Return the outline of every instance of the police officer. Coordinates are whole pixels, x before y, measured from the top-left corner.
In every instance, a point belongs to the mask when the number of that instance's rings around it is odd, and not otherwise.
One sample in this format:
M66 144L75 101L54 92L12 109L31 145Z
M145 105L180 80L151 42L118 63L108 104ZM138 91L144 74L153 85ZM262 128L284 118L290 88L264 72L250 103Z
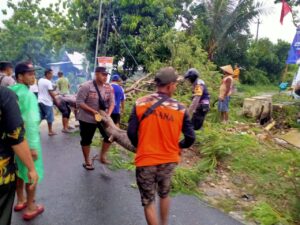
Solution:
M192 121L194 128L194 130L198 130L202 128L206 114L209 112L210 106L209 107L210 101L210 95L204 81L199 78L200 75L197 69L193 68L192 68L187 71L185 75L185 79L189 81L192 84L193 88L193 96L192 103L189 108L189 115L192 116Z

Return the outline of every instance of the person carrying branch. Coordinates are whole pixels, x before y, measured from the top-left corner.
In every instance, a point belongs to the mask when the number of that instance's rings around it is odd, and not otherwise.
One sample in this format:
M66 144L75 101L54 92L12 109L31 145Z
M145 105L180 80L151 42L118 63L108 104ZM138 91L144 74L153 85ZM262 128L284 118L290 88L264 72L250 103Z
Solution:
M193 68L192 68L187 71L185 75L185 79L189 80L193 87L192 91L193 93L193 98L192 103L189 108L189 113L192 117L192 121L194 128L194 130L198 130L202 128L206 115L209 111L210 107L210 95L204 81L200 79L199 78L199 74L200 75L197 69Z
M104 164L108 164L110 163L107 159L107 153L111 144L102 124L96 121L96 119L99 114L99 110L102 110L106 112L108 116L111 116L115 105L114 98L114 91L110 84L106 83L108 73L105 67L97 67L95 70L95 79L82 84L77 95L76 104L79 109L77 117L79 121L80 125L80 129L81 143L84 160L83 167L87 170L93 170L94 168L90 159L90 146L96 130L98 128L101 134L104 139L103 140L99 161Z
M132 144L137 147L135 159L137 184L140 192L142 205L148 225L168 225L170 199L169 194L171 186L171 179L173 172L179 161L181 149L190 147L195 142L195 135L192 124L189 118L188 112L185 107L172 97L176 89L178 75L173 67L168 67L160 70L156 75L155 79L157 92L147 96L142 97L137 100L130 116L127 134ZM160 223L157 216L155 204L154 202L157 191L160 198ZM181 132L184 134L184 139L179 142Z

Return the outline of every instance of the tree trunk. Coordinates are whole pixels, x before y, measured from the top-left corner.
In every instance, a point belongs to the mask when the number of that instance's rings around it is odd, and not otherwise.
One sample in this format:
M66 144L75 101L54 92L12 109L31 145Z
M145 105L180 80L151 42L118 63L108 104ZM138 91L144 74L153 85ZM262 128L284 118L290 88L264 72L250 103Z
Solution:
M127 131L121 129L116 126L113 121L105 112L100 110L100 114L102 118L101 117L101 122L100 122L109 138L110 141L113 142L115 141L116 142L123 147L129 151L133 152L134 153L136 152L136 148L132 145L127 135Z

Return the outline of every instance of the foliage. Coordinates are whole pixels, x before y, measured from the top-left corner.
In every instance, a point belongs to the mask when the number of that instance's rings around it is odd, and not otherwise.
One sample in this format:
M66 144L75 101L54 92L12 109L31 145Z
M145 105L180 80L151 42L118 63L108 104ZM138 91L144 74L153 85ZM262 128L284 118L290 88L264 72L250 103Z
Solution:
M283 218L282 218L280 214L268 204L264 202L262 202L253 208L253 210L248 215L255 219L255 221L259 222L259 224L264 225L271 225L280 224L285 225L290 224Z
M7 20L3 21L5 27L0 29L0 58L3 60L9 60L15 62L26 60L31 60L35 64L44 67L52 60L55 55L55 49L60 49L61 47L59 42L63 39L62 32L65 22L64 18L62 16L58 11L59 7L59 3L54 5L52 4L48 7L44 8L40 7L41 0L21 1L18 3L14 3L13 1L9 0L7 4L9 8L13 10L13 16Z
M246 70L242 70L240 78L242 83L253 85L256 84L265 85L270 82L275 83L279 83L283 79L287 79L282 77L285 69L286 65L285 63L290 46L287 42L280 40L274 45L269 39L264 38L257 41L253 41L249 47L246 53L246 60L242 65Z
M249 69L249 70L244 71L240 77L241 82L245 84L252 85L258 84L262 85L266 85L269 84L270 81L269 80L267 77L267 72L265 72L261 70L251 66Z
M287 53L289 49L289 44L283 41L279 40L277 44L275 45L267 39L261 39L256 42L252 43L252 44L248 51L248 60L249 60L248 64L266 73L266 75L271 82L278 81L280 80L282 73L285 67L285 61L287 57Z
M182 3L188 3L192 1L174 0L161 1L155 0L143 0L139 1L121 0L123 1L114 0L112 1L103 1L103 5L100 38L100 54L105 54L114 56L117 61L123 58L125 59L124 68L131 71L135 71L138 65L143 65L147 62L144 54L140 54L143 52L143 45L141 37L142 33L149 32L157 29L166 32L172 28L184 9ZM94 54L96 44L97 22L99 11L99 0L91 1L78 1L66 2L68 9L68 16L75 30L79 29L80 33L84 38L88 52L88 58L92 61Z
M238 2L235 0L229 0L225 1L221 0L217 0L215 1L205 1L199 4L194 7L193 12L198 18L198 20L203 20L205 25L209 28L208 35L207 34L208 39L202 41L206 44L205 47L208 53L209 59L214 59L214 54L218 51L220 55L229 43L241 43L241 40L245 40L245 36L249 37L250 33L249 29L249 25L252 20L258 16L263 13L262 4L258 2L256 3L252 0L239 0Z

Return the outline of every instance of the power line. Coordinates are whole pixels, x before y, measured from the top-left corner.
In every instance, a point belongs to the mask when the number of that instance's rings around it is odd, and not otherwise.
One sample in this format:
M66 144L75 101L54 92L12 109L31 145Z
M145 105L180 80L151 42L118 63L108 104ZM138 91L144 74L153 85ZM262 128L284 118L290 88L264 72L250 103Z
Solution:
M127 46L126 44L121 37L121 36L117 30L116 26L117 26L115 19L115 15L113 11L113 19L114 25L112 25L112 28L116 33L120 39L121 42L124 46L128 52L129 54L132 58L136 65L136 66L140 66L139 65L136 60L135 58L128 47Z

